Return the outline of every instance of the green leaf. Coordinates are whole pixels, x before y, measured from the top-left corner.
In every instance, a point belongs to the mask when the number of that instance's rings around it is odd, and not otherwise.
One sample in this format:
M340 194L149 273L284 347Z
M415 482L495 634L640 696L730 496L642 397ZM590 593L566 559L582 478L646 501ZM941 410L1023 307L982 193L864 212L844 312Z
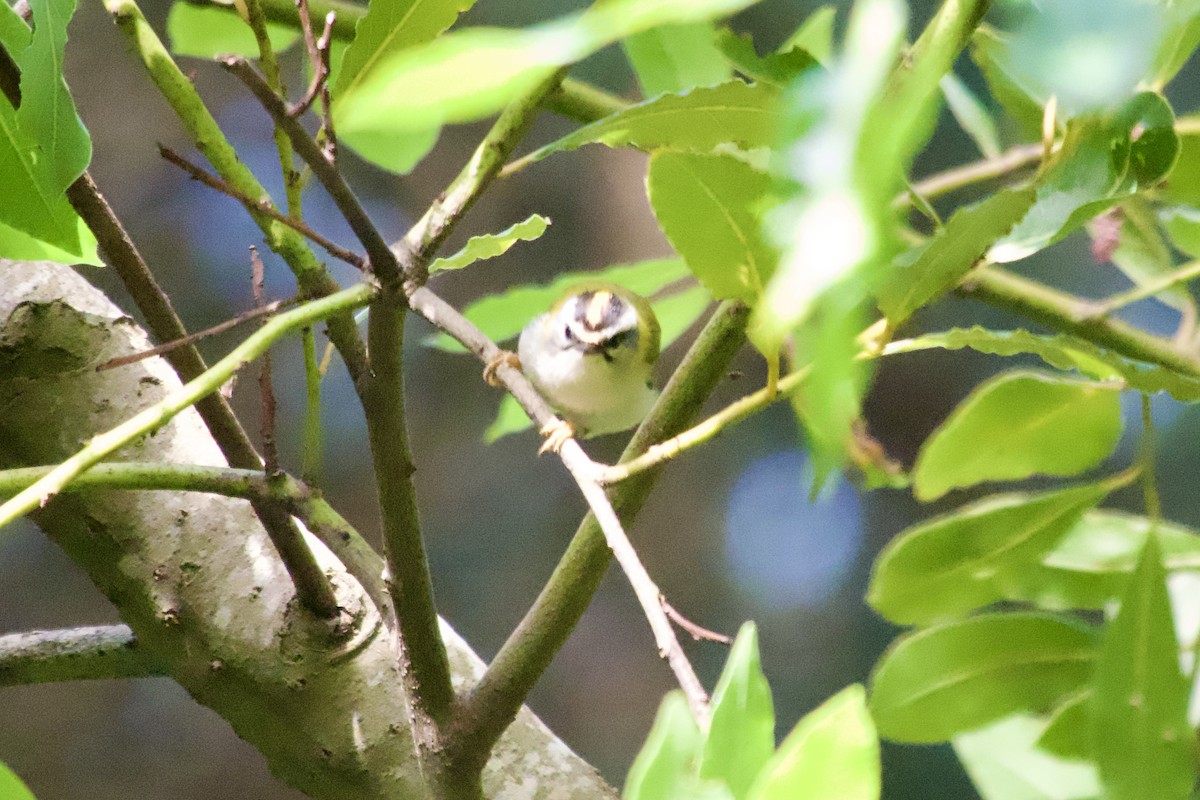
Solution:
M981 729L956 736L953 742L955 751L983 800L1100 800L1102 793L1095 765L1061 759L1039 749L1036 742L1045 725L1043 721L1028 715L1014 715Z
M787 85L804 72L818 65L817 59L799 47L759 56L749 34L737 34L727 28L723 28L716 34L716 45L725 58L737 71L751 79L780 86Z
M1010 40L1007 36L986 25L981 25L972 36L970 55L984 76L991 94L1016 124L1022 136L1028 138L1040 138L1044 105L1048 97L1042 94L1045 89L1028 83L1024 76L1010 73L1007 52Z
M1089 687L1068 698L1054 710L1036 743L1038 748L1059 758L1081 760L1094 760L1094 714L1092 708L1093 690Z
M810 54L820 63L827 63L832 53L834 25L837 10L835 6L827 5L814 10L790 38L780 47L778 52L783 53L794 50L801 50Z
M79 218L66 199L62 188L55 185L58 180L52 163L40 157L38 145L18 123L18 114L4 97L0 97L0 185L5 189L0 194L0 223L8 226L89 263L97 262L94 245L89 249L89 241L81 233Z
M1181 69L1200 43L1200 3L1195 0L1177 0L1166 5L1165 12L1164 31L1155 55L1151 85L1159 89L1171 80Z
M712 722L704 744L700 765L700 777L722 781L728 786L734 798L745 798L755 777L775 751L775 718L770 688L761 670L756 627L751 621L742 626L732 647L712 698Z
M773 141L780 121L779 92L769 85L749 85L738 79L718 86L697 88L682 94L669 94L635 105L583 127L529 155L527 159L536 161L556 152L571 150L590 143L601 143L610 147L631 146L644 150L659 148L708 153L720 144L730 142L747 149L769 146Z
M963 131L968 134L983 156L988 159L999 157L1001 150L996 126L989 111L964 82L954 72L948 72L942 78L939 84L949 109Z
M0 798L7 800L36 800L33 794L19 777L4 763L0 761Z
M1116 487L1106 482L1034 495L1014 494L989 497L903 531L890 541L876 559L866 598L871 607L890 621L903 625L922 625L957 617L1008 597L1010 573L1032 568L1075 526L1085 512L1097 504Z
M372 0L365 15L357 23L354 39L346 50L333 89L335 119L340 118L340 98L354 92L379 64L409 48L431 41L454 23L460 13L470 8L475 0ZM439 124L415 128L398 126L357 130L338 127L339 138L367 161L397 174L408 174L437 143L440 132Z
M437 259L430 264L429 269L430 273L460 269L478 261L497 257L505 253L518 241L532 241L541 237L551 222L548 218L534 214L525 220L515 224L499 233L471 237L466 245L452 256Z
M1011 571L1006 582L1008 599L1029 602L1048 609L1103 609L1118 600L1151 528L1155 527L1164 555L1165 566L1171 571L1200 569L1200 538L1194 531L1176 524L1161 522L1156 525L1149 518L1108 510L1094 510L1088 512L1065 533L1051 550L1044 554L1039 565Z
M94 266L104 266L104 262L99 258L96 239L83 220L76 216L78 245L75 249L80 252L71 252L54 246L0 222L0 258L22 261L46 260L69 265L86 264Z
M507 435L525 430L532 426L532 421L512 395L506 393L502 398L495 418L484 431L484 442L490 444Z
M63 74L63 59L67 36L67 26L76 8L75 0L43 0L31 4L34 28L30 44L17 59L21 72L21 105L16 114L18 126L38 143L38 170L53 177L52 183L42 185L48 190L63 190L78 178L90 162L92 149L89 135L78 115Z
M766 203L771 186L770 178L732 156L691 154L660 150L651 157L647 182L649 198L660 226L668 239L703 285L718 299L735 298L752 301L758 297L774 268L775 254L760 234L758 210Z
M373 71L396 54L414 46L431 41L451 26L460 14L474 5L475 0L372 0L356 26L354 39L345 53L337 81L331 89L336 99L353 92Z
M235 54L250 58L258 58L259 50L253 31L238 15L214 6L202 6L182 0L177 0L171 6L166 25L172 52L177 55L210 58L225 54ZM297 29L278 23L267 23L267 33L273 49L281 53L300 39L300 33Z
M1149 786L1157 800L1176 800L1190 797L1195 778L1195 741L1187 717L1190 684L1180 670L1176 635L1157 535L1148 536L1136 569L1125 590L1117 616L1107 627L1095 678L1094 710L1096 723L1096 748L1101 777L1110 800L1145 798Z
M0 3L0 46L3 46L15 60L29 44L32 33L27 23L6 3Z
M922 629L899 638L876 666L872 682L870 709L882 736L899 741L921 743L941 742L1019 711L1043 712L1083 686L1091 674L1098 647L1095 630L1074 620L1033 613L984 614L937 627Z
M975 326L968 329L953 329L889 343L883 350L886 355L937 348L951 350L969 348L984 353L1003 356L1036 355L1051 366L1065 370L1075 370L1094 379L1108 381L1120 379L1130 388L1149 394L1166 391L1178 400L1189 402L1200 399L1200 380L1154 365L1146 365L1102 349L1091 343L1065 334L1047 335L1034 334L1024 330L996 331Z
M1101 2L1060 2L1036 5L1035 10L1025 15L1025 23L1008 38L1000 56L1007 72L1024 84L1036 87L1034 96L1055 96L1069 117L1100 109L1111 108L1126 100L1149 70L1164 24L1164 4L1142 2L1138 0L1105 0Z
M613 265L600 270L563 273L549 284L516 286L500 294L487 296L468 305L463 314L495 342L502 342L515 337L530 320L546 311L574 285L584 280L603 280L619 284L644 297L651 297L667 286L688 277L688 271L683 261L677 258L647 260L630 264ZM455 352L462 352L462 347L444 334L430 340L435 347ZM667 330L663 329L662 348L668 346ZM654 303L656 313L662 300Z
M695 723L682 692L675 690L665 695L647 740L630 768L623 794L624 800L681 800L686 797L701 800L726 800L732 796L720 785L700 782L695 771L704 738Z
M1117 117L1117 123L1121 129L1129 131L1132 139L1130 147L1130 171L1138 186L1144 188L1152 187L1171 173L1180 153L1180 138L1175 129L1176 122L1174 112L1167 100L1162 95L1151 92L1142 92L1137 95L1122 108Z
M580 13L524 30L473 28L447 34L428 42L384 55L352 89L347 89L335 104L337 128L342 135L393 129L424 130L441 124L474 120L496 112L550 76L560 67L579 61L607 45L639 32L663 25L696 22L731 14L750 4L755 0L611 0Z
M1164 238L1153 208L1145 198L1139 195L1126 200L1115 212L1119 215L1118 244L1111 254L1111 260L1136 286L1142 286L1171 274L1175 268L1173 255ZM1159 300L1183 312L1196 314L1195 301L1185 286L1175 286L1156 294ZM1103 224L1098 226L1094 220L1089 229L1093 237L1102 232Z
M983 482L1021 479L1038 474L1061 476L1076 474L1100 463L1114 448L1121 434L1120 387L1033 371L1010 371L997 376L978 386L922 445L913 471L915 495L923 501L935 500L950 490Z
M998 239L1008 233L1016 222L1023 217L1034 201L1035 195L1031 189L1002 191L973 206L958 210L929 242L901 258L895 267L885 275L883 284L877 293L879 306L893 326L901 323L915 311L954 287L971 268L975 266L988 248Z
M1195 207L1200 206L1200 134L1179 135L1179 156L1170 176L1170 180L1159 191L1159 195L1165 203ZM1187 121L1190 125L1198 120L1194 117L1188 117L1180 120L1181 123Z
M866 707L865 691L857 684L847 688L804 717L782 743L778 751L762 771L749 795L752 800L878 800L881 793L881 770L879 740Z
M731 70L713 41L714 31L710 22L697 22L689 24L659 27L635 34L623 40L622 44L646 98L666 93L677 93L699 86L710 86L730 80Z

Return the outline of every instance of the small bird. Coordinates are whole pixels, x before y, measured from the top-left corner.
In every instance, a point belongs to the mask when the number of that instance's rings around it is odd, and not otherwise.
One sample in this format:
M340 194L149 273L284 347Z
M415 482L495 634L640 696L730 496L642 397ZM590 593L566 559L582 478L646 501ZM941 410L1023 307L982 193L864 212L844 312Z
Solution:
M529 322L519 336L517 359L509 352L500 359L519 367L561 418L546 425L541 432L547 438L539 452L557 452L571 436L587 437L627 430L642 421L658 396L651 377L660 352L660 327L648 300L618 285L596 279L574 284L548 311ZM484 376L493 383L496 364L489 364Z

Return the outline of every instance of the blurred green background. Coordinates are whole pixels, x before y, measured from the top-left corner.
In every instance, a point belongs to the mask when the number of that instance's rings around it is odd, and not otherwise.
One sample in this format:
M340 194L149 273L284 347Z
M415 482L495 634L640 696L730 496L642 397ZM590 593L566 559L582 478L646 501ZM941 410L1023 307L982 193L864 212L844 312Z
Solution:
M732 633L745 618L758 621L765 669L774 691L781 734L818 703L850 682L862 681L895 632L861 601L873 554L904 526L964 500L962 494L927 508L898 491L859 492L844 482L813 504L807 501L802 448L792 412L784 405L762 413L670 467L630 534L672 605L705 626ZM477 362L419 346L428 326L413 323L407 368L417 484L440 611L486 659L493 655L547 578L585 507L555 459L534 459L535 436L528 432L485 447L481 438L501 396L480 381ZM99 2L84 2L71 29L67 76L96 147L91 174L130 230L191 329L209 326L251 306L248 247L262 238L236 203L195 184L157 156L156 142L194 156L172 113L134 62ZM41 798L149 800L153 798L298 798L270 776L262 758L172 681L153 679L0 689L0 754ZM537 211L554 220L547 235L492 262L437 279L437 289L457 305L513 284L544 281L561 272L669 254L644 198L642 154L593 146L550 159L494 186L462 225L451 248L469 235L497 231ZM613 571L575 633L530 699L531 706L571 745L619 786L671 679L624 578ZM0 632L119 621L114 610L77 569L31 525L0 532ZM910 464L921 441L968 390L1001 362L961 352L907 355L881 364L867 407L868 422L893 457ZM389 176L343 153L343 167L386 235L399 236L457 172L486 128L478 125L447 129L432 156L407 178ZM334 365L324 385L326 495L351 522L377 542L373 487L361 415L344 371ZM279 185L267 117L231 77L202 60L184 63L242 155L269 187ZM976 795L947 747L885 747L885 795L889 798L970 798ZM1185 523L1200 523L1200 504L1189 478L1198 468L1194 438L1200 415L1156 398L1164 435L1162 489L1168 515ZM1078 235L1017 267L1039 279L1097 297L1123 287L1121 279L1092 261L1086 240ZM275 352L284 463L296 467L303 398L299 343L289 341ZM753 32L760 50L783 41L817 4L795 0L767 0L733 20L735 30ZM467 24L522 25L568 12L584 3L483 1L464 17ZM979 157L972 144L944 113L936 135L913 169L917 177ZM951 300L918 316L912 328L1021 324L978 304ZM576 69L574 74L633 98L635 83L620 48L609 48ZM747 351L711 402L712 409L762 384L764 365ZM339 241L352 241L323 194L313 189L306 197L307 220ZM1129 308L1126 318L1160 333L1174 329L1175 313L1151 301ZM710 687L725 656L721 646L699 642L688 649ZM288 297L295 288L283 263L266 253L271 296ZM233 398L249 429L257 429L255 382L243 381ZM543 113L524 148L549 141L571 126ZM86 275L129 311L133 309L112 274L88 269ZM620 450L619 436L587 444L594 457L610 461ZM912 30L925 23L935 4L914 1ZM205 342L209 356L226 352L239 333ZM1170 95L1179 114L1196 108L1194 92ZM285 58L294 88L302 85L298 51ZM687 345L682 341L664 355L664 379ZM978 89L980 76L964 56L958 73ZM167 7L147 3L145 10L162 32ZM333 263L336 276L352 281L353 271ZM1187 89L1193 68L1172 85Z

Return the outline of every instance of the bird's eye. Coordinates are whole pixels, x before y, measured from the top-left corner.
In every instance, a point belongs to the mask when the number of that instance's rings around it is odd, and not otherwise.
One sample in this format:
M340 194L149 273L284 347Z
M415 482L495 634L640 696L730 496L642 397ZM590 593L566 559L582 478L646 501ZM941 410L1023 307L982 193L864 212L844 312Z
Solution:
M565 340L569 343L573 343L577 341L577 338L572 329L570 325L564 325L564 336Z

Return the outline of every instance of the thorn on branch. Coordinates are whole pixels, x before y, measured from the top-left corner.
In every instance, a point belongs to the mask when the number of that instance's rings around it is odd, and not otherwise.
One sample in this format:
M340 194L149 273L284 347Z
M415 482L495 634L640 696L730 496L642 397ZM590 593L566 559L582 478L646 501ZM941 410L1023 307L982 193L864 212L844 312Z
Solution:
M696 641L704 640L717 642L726 645L731 645L733 641L732 637L713 631L693 622L684 616L669 603L664 596L660 595L660 603L664 611L670 620L687 633Z

